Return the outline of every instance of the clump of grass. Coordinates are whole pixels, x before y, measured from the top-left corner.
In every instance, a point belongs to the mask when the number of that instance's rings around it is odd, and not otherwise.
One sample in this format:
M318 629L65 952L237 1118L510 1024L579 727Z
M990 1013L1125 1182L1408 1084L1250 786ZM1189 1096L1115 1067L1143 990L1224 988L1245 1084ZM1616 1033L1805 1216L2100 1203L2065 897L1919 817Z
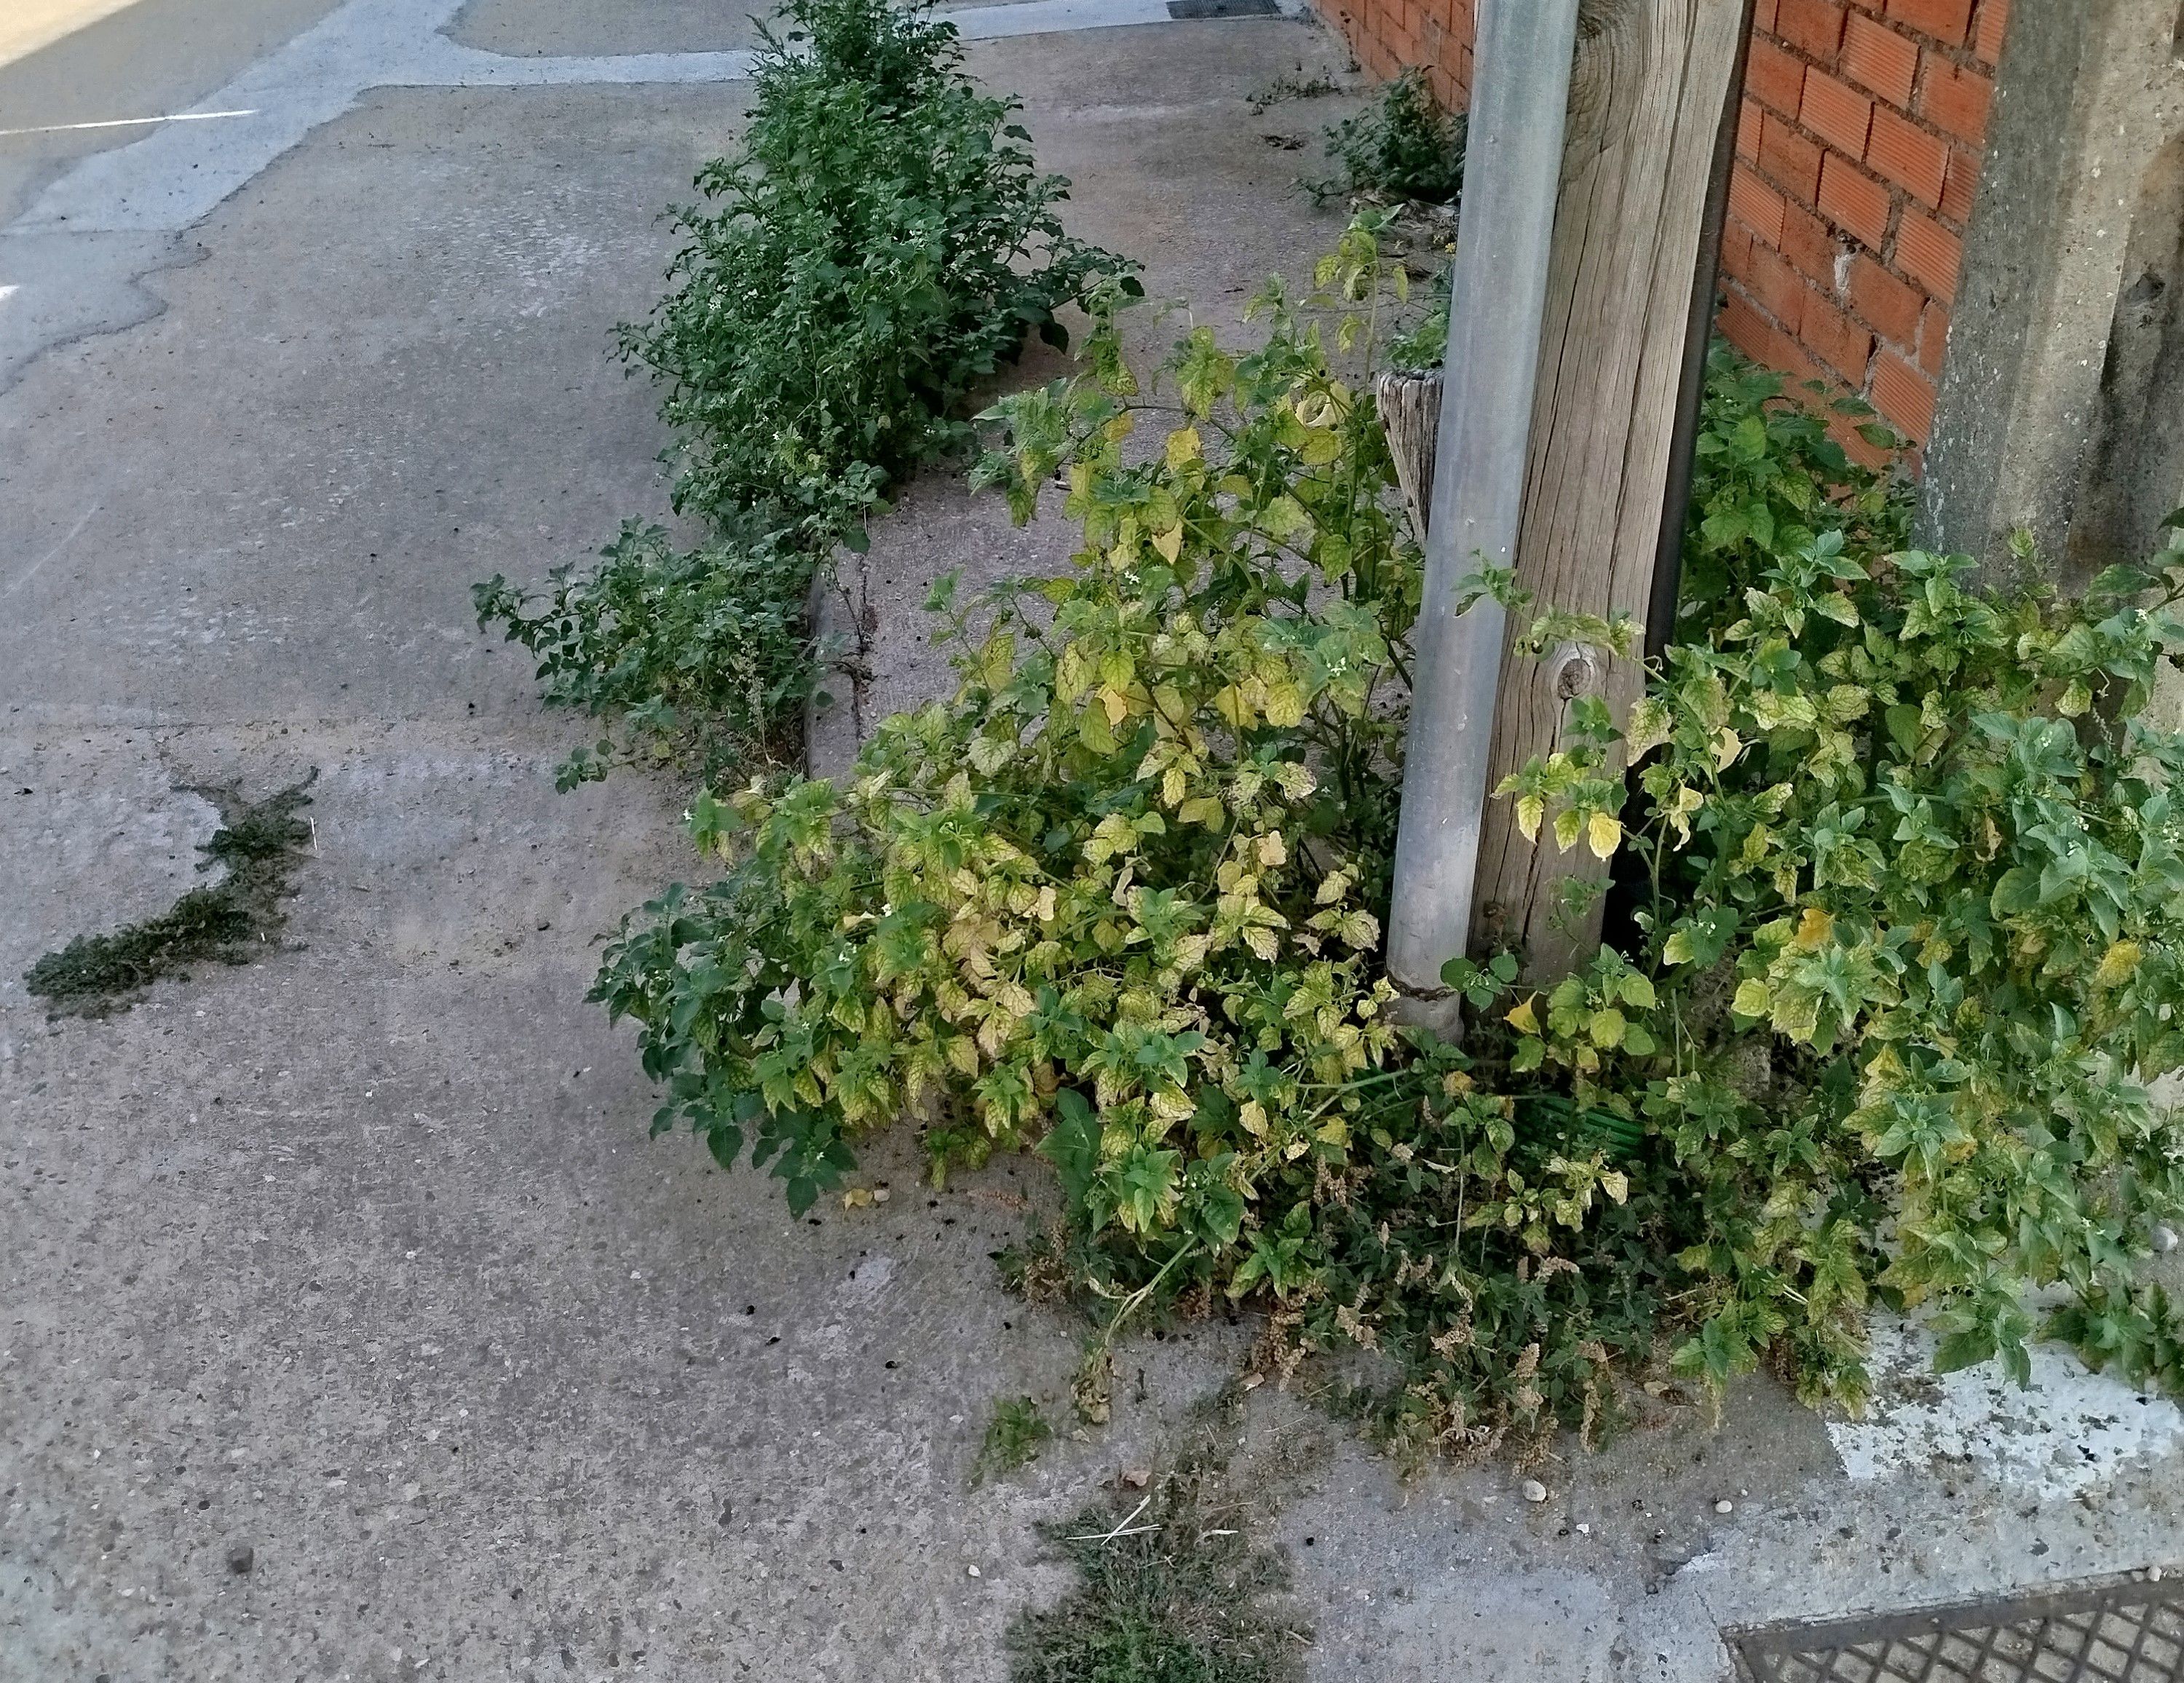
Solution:
M1024 1396L996 1402L971 1480L974 1488L989 1477L1010 1475L1036 1459L1041 1446L1053 1436L1053 1428L1034 1397Z
M1048 1539L1080 1572L1081 1583L1056 1608L1020 1614L1009 1632L1011 1683L1290 1683L1299 1677L1310 1632L1282 1619L1267 1603L1289 1586L1288 1569L1279 1556L1252 1546L1242 1532L1238 1503L1223 1498L1218 1467L1186 1467L1162 1479L1151 1496L1126 1507L1120 1500L1094 1504L1065 1524L1046 1528Z
M1274 105L1290 100L1309 100L1342 92L1340 84L1323 72L1306 74L1301 63L1295 71L1279 73L1246 98L1246 106L1254 114L1262 114Z
M228 872L219 883L187 891L165 913L109 933L80 937L41 957L24 976L28 992L49 1001L50 1015L103 1017L128 1007L155 981L206 961L242 965L262 952L286 922L282 905L311 832L297 813L306 804L312 777L254 804L227 789L193 789L220 808L223 825L201 848L200 871L223 865Z
M1383 201L1453 205L1462 192L1468 130L1466 119L1444 110L1424 71L1413 67L1386 84L1375 104L1330 126L1326 134L1326 152L1339 172L1330 179L1303 183L1318 200L1349 194Z

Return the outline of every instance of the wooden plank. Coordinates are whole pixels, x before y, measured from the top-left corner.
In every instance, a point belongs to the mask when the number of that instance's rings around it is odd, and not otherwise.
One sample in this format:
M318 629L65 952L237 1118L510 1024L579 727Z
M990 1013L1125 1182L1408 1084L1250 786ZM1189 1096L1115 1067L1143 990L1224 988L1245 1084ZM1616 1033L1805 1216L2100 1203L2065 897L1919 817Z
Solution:
M1530 456L1528 421L1534 405L1581 0L1484 0L1478 15L1477 69L1430 502L1425 532L1424 593L1412 637L1412 689L1389 928L1388 967L1412 1022L1444 1034L1453 1032L1460 1001L1440 981L1443 965L1462 951L1470 928L1506 618L1498 602L1485 599L1459 612L1459 582L1479 565L1514 566Z
M1544 605L1644 621L1649 609L1711 176L1745 21L1745 0L1585 0L1571 98L1516 579ZM1607 867L1582 846L1562 853L1546 832L1529 842L1516 828L1513 802L1493 800L1484 818L1472 928L1473 950L1517 949L1532 977L1564 973L1597 945L1602 918L1597 893L1574 919L1565 910L1566 887L1604 882ZM1533 660L1505 649L1490 761L1490 786L1561 744L1577 696L1604 695L1619 719L1643 691L1643 664L1566 647Z

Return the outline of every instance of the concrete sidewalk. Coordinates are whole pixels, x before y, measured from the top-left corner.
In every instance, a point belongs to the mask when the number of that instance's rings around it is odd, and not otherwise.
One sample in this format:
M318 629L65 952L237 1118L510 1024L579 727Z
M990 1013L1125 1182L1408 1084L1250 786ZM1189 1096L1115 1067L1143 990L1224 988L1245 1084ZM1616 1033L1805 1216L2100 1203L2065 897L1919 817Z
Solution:
M331 34L250 67L294 137L274 150L61 156L21 176L0 239L0 320L16 359L0 415L0 1676L64 1679L1003 1679L1009 1617L1067 1586L1034 1537L1128 1468L1158 1464L1252 1335L1219 1322L1123 1351L1115 1424L1008 1481L966 1485L994 1399L1065 1395L1080 1329L1002 1293L990 1262L1042 1193L1040 1165L1009 1163L933 1195L899 1141L868 1162L889 1203L791 1223L771 1181L717 1173L688 1140L645 1143L655 1096L585 992L603 931L691 862L674 825L685 791L632 777L557 796L550 768L583 732L539 711L526 661L474 630L471 581L541 575L665 505L651 393L607 359L609 329L650 304L671 242L656 215L734 133L745 22L694 4L298 7ZM1290 1558L1315 1680L1719 1679L1719 1626L2180 1563L2184 1467L2177 1413L2086 1379L2028 1401L1916 1375L1914 1351L1875 1427L1830 1426L1755 1385L1719 1429L1687 1407L1607 1454L1540 1468L1551 1499L1528 1505L1506 1466L1401 1482L1340 1426L1261 1390L1239 1430L1301 1471L1268 1493L1262 1535ZM1148 286L1223 322L1270 268L1298 272L1338 226L1286 187L1333 101L1248 107L1278 75L1342 70L1330 38L1293 20L1237 20L1048 31L977 45L977 72L1023 95L1042 163L1077 178L1072 226L1146 261ZM215 815L176 784L237 781L259 794L316 767L315 843L282 950L242 970L201 974L105 1023L48 1023L17 978L42 950L166 906ZM944 566L1054 564L1058 548L933 478L878 533L866 577L878 707L940 682L905 602ZM704 55L614 85L619 54ZM207 203L181 175L213 164L241 174ZM487 57L485 86L425 75Z

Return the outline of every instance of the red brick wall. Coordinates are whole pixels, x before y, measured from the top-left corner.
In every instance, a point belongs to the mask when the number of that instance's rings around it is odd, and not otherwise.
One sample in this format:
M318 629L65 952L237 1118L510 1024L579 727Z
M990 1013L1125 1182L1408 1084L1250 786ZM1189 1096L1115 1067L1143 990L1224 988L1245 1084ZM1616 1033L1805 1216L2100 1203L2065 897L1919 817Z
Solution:
M1935 395L2009 0L1758 0L1723 259L1723 332L1740 348L1769 366L1864 395L1890 423L1921 446L1930 432ZM1367 70L1385 77L1408 65L1426 65L1445 101L1459 109L1468 102L1475 0L1320 0ZM1845 428L1846 444L1869 461L1877 454Z

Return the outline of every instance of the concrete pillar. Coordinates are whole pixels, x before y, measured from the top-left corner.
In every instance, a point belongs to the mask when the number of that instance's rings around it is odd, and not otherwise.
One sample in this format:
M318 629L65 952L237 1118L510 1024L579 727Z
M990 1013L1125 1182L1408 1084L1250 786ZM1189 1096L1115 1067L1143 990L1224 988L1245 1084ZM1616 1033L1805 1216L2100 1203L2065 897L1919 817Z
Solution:
M1923 493L1918 537L1927 548L1970 554L2008 569L2011 533L2024 528L2036 540L2042 570L2068 587L2113 560L2143 558L2159 518L2184 502L2184 0L2015 0L1999 71L1987 153L1968 238Z

